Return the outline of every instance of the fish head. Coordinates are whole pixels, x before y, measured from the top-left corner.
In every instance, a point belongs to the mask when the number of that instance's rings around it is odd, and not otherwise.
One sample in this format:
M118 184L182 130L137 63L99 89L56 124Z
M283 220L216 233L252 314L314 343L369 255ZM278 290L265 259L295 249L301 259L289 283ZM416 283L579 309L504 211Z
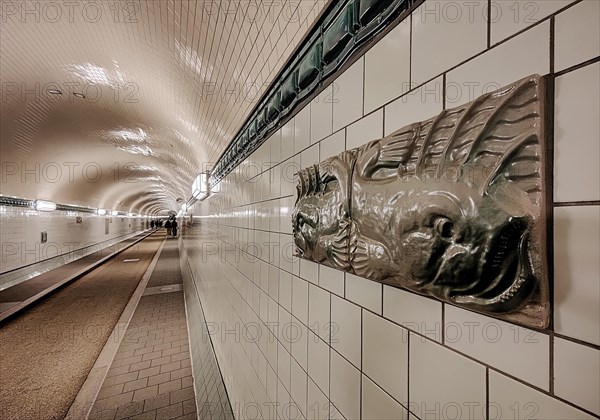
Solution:
M334 177L326 178L321 178L312 186L313 181L310 180L312 171L299 172L299 177L306 178L300 180L297 201L292 216L292 222L294 242L296 246L296 254L301 257L319 262L326 260L331 253L329 242L327 238L338 236L344 229L344 221L348 219L347 202L344 189L340 187L338 179ZM309 186L302 189L302 185Z
M528 250L531 217L522 210L525 206L519 205L512 206L492 195L482 195L468 185L458 183L438 184L433 188L408 189L408 193L398 202L399 207L395 214L395 224L399 227L394 236L398 239L393 249L395 266L402 284L417 291L477 309L502 311L515 310L524 301L523 296L532 294L534 284Z

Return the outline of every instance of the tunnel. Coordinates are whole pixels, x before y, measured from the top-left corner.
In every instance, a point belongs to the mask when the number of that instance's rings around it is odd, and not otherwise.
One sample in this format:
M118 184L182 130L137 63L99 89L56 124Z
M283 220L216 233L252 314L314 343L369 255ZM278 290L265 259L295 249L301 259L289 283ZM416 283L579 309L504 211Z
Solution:
M400 420L599 419L600 410L600 0L0 0L0 419Z

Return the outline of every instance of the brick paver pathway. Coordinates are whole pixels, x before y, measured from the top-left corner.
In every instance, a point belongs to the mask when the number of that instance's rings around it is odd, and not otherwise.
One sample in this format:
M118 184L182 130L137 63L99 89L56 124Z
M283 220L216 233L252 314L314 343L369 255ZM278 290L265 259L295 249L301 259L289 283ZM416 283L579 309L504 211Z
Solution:
M196 419L196 407L189 350L183 292L177 291L148 295L142 297L92 409L89 419ZM147 286L181 284L181 276L176 239L169 238L158 260L157 266Z

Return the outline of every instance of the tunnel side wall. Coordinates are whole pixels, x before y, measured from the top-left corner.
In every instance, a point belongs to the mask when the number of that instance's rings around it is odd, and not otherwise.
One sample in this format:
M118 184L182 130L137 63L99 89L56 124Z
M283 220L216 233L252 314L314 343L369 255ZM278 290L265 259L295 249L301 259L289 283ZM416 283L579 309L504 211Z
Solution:
M600 87L599 39L600 3L563 1L493 2L488 19L488 1L455 2L428 1L369 50L220 183L220 192L193 206L181 221L183 241L235 418L458 418L585 418L600 414L599 288L599 139ZM295 201L294 172L343 151L384 136L405 125L433 117L443 110L466 103L483 94L535 73L548 77L555 102L549 124L548 150L555 155L549 166L554 181L549 217L550 276L553 292L552 326L547 330L537 332L293 257L291 213Z
M14 281L13 277L26 275L29 266L32 270L39 270L40 264L56 266L68 263L74 259L96 251L106 245L110 241L126 235L146 228L146 219L138 217L102 216L87 213L60 211L44 212L31 209L5 206L0 213L1 254L0 267L1 281L0 285ZM42 232L46 232L48 238L44 244L41 240ZM77 217L81 217L81 223L77 223ZM106 229L108 225L108 234Z

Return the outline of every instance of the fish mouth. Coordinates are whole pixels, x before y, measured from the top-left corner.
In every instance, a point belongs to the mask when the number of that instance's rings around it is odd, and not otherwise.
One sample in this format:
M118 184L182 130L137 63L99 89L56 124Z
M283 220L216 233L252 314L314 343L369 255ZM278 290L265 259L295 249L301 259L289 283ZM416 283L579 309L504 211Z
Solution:
M476 309L484 309L488 311L508 312L520 309L535 290L535 282L532 273L530 260L527 249L530 232L525 218L512 217L504 224L490 242L486 253L480 257L484 259L478 283L465 294L451 294L450 298L454 303L463 305Z

